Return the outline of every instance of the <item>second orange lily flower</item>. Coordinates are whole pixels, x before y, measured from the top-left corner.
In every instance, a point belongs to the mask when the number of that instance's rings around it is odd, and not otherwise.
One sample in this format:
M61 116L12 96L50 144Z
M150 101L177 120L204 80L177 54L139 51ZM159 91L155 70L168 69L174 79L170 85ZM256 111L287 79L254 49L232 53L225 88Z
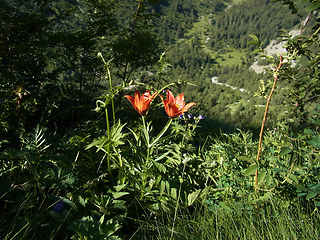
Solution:
M150 104L153 99L157 93L155 93L152 95L150 94L150 90L147 91L141 95L136 89L134 97L127 95L123 96L125 97L131 102L134 107L136 111L138 111L141 116L143 116L146 114L150 107Z
M168 116L172 119L179 117L179 116L188 111L189 108L197 104L193 102L186 104L185 106L184 97L184 93L183 93L176 97L178 98L174 98L174 96L168 89L167 92L167 99L165 100L160 96L161 97L165 107L165 110Z

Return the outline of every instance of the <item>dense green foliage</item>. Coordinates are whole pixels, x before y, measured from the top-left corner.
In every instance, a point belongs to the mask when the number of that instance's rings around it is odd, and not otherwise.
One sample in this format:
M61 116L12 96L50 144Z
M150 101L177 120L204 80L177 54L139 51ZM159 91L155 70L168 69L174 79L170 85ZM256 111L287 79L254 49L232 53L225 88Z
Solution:
M61 131L82 119L83 109L87 108L87 115L93 103L92 98L97 96L100 90L104 88L103 63L96 53L103 52L109 59L113 58L117 68L115 72L120 80L129 81L130 74L140 67L152 64L157 59L156 41L153 41L153 33L149 30L147 22L149 16L144 16L144 11L132 3L130 8L114 1L72 1L48 1L44 3L36 1L26 1L22 4L18 1L1 1L1 47L0 51L1 61L1 90L3 94L1 109L1 120L12 126L25 125L30 129L40 122L49 121L53 131ZM18 104L18 111L11 111ZM10 131L9 136L17 137ZM121 14L126 8L126 15ZM1 134L5 133L1 129Z
M234 239L238 238L259 239L315 239L319 238L320 176L320 148L319 19L320 1L306 0L269 1L265 0L226 1L162 0L90 0L64 0L28 1L2 0L0 4L0 205L0 239ZM159 96L155 97L147 114L141 117L123 95L133 95L135 90L163 93L168 87L176 96L184 91L186 102L197 102L188 112L174 119L169 119ZM265 48L274 40L282 44L286 50L279 61L279 53L270 53ZM258 73L251 66L260 57L265 70ZM258 135L265 108L270 103L264 118L268 127ZM266 100L274 83L276 88L273 96ZM181 97L171 108L182 105ZM293 28L299 35L291 36Z

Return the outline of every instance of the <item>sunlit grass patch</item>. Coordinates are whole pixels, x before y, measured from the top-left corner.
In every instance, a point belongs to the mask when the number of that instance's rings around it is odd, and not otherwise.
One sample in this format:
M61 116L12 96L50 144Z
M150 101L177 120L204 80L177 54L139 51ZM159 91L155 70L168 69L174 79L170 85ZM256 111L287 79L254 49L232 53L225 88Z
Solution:
M231 49L227 51L222 53L212 53L211 55L220 66L224 66L241 65L245 63L246 55L247 54L245 51L236 49Z
M233 0L232 3L233 4L239 4L247 0Z

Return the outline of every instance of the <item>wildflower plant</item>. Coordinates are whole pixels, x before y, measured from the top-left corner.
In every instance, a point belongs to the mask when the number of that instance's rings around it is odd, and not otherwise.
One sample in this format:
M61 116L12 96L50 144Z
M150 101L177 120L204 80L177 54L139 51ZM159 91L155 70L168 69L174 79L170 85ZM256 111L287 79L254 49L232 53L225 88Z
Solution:
M146 120L146 112L149 110L150 102L146 104L141 104L139 103L149 101L150 98L153 98L154 94L149 98L149 91L148 91L141 95L139 92L135 91L135 97L125 96L133 105L136 110L140 113L142 121L141 129L139 135L132 130L131 131L136 141L135 144L131 142L131 148L136 150L132 152L138 153L138 156L141 169L139 172L140 176L134 181L139 183L139 189L141 193L140 198L145 199L149 198L159 192L164 200L164 186L169 183L163 180L161 175L167 173L167 169L177 164L173 159L168 156L171 154L172 149L162 147L165 141L173 137L172 133L167 133L174 118L178 118L182 113L187 111L192 106L196 103L189 104L187 108L185 107L183 94L179 95L178 102L176 102L171 92L167 90L169 96L169 100L163 102L169 118L166 124L158 134L154 135L153 131L152 124ZM170 198L173 197L177 201L177 190L174 190L175 193L169 193ZM154 209L159 209L159 204L153 204ZM146 96L143 100L139 101L142 96ZM143 114L141 114L141 109L143 109ZM138 106L142 106L140 110ZM143 149L145 153L141 153ZM159 176L156 179L155 176Z
M126 98L137 112L136 118L140 115L141 121L131 124L130 119L124 124L116 117L113 99L115 95L123 93L126 88L109 90L104 102L102 96L97 102L97 106L105 108L105 112L107 127L106 135L95 138L85 149L96 148L96 152L103 153L97 171L100 181L104 179L109 189L121 189L121 191L114 193L113 198L118 201L125 201L124 205L128 208L128 214L132 217L139 218L143 216L159 216L163 213L169 214L177 213L177 209L181 206L191 206L200 195L201 189L194 190L193 185L197 181L190 176L196 171L192 168L186 166L192 162L193 157L189 157L187 150L183 149L189 138L179 137L186 134L191 136L190 131L194 131L196 126L186 128L187 132L175 130L176 126L185 127L179 117L197 103L185 103L183 92L175 98L171 91L166 89L174 84L171 83L156 91L148 90L141 92L135 90L133 95L122 94L122 98ZM161 129L152 120L152 116L148 114L150 108L155 108L158 115L167 113L168 119ZM105 61L108 75L111 87L110 63ZM167 94L166 100L160 95L164 90ZM108 120L111 113L107 111L111 108L112 112L112 121ZM200 118L192 123L198 124ZM162 101L153 102L161 97Z

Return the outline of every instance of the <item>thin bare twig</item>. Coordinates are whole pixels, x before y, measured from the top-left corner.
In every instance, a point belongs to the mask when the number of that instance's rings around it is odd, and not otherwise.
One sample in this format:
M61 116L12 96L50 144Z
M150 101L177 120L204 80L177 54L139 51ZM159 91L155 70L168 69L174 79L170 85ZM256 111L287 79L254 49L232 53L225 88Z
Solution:
M257 157L257 163L259 163L260 156L261 152L262 140L264 128L266 121L267 116L270 102L277 82L278 81L279 71L283 63L283 59L281 55L278 67L275 70L274 82L268 98L267 101L264 115L261 127L260 135L259 139L259 143ZM259 191L258 190L258 168L255 173L255 192Z

